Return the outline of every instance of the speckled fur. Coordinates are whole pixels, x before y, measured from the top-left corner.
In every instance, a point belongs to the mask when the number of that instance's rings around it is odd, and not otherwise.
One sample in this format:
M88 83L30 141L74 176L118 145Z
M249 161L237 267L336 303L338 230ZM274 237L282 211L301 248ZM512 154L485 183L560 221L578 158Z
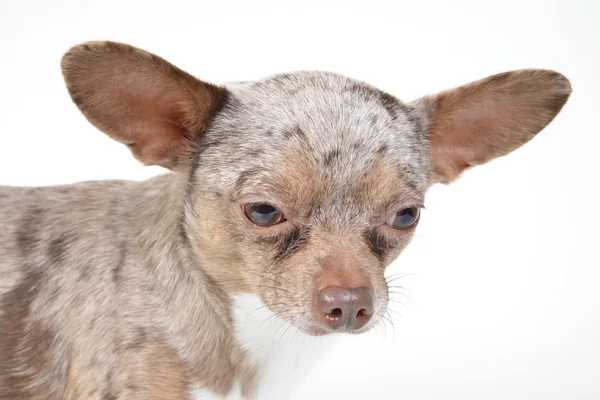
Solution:
M326 72L299 72L274 76L257 82L233 83L221 88L198 81L155 56L125 45L98 41L73 48L62 63L71 95L89 120L112 137L128 145L136 157L148 164L160 164L176 171L142 182L106 181L42 188L0 188L0 399L186 399L192 387L203 387L223 396L236 384L246 398L252 398L261 372L237 337L231 310L232 295L255 294L270 310L303 332L315 334L312 297L320 279L327 271L349 285L368 283L375 289L376 316L361 332L375 324L388 305L384 270L409 242L413 231L397 234L383 223L402 207L423 204L425 191L432 183L453 181L464 169L513 151L549 123L567 99L571 89L564 77L551 71L521 71L493 77L453 91L407 103L359 81ZM290 221L269 231L252 226L241 212L241 204L258 201L279 205ZM121 130L131 119L152 116L155 111L169 117L181 111L158 134L159 145L137 137L140 124ZM127 96L124 108L110 100L115 90L138 84L156 95L141 107ZM500 116L511 114L511 105L520 109L519 120L499 121L488 111L502 95ZM477 130L481 127L498 126L499 136ZM487 105L486 111L477 110L474 103ZM161 96L174 102L155 100Z

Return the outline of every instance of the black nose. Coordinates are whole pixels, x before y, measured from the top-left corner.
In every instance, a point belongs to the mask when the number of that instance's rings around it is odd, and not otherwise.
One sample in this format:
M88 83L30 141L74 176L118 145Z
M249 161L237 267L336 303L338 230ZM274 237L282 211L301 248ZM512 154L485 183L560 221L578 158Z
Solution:
M327 287L318 293L316 299L316 305L319 312L319 319L332 328L338 330L356 330L364 327L371 318L374 310L374 294L372 289L363 287L359 288Z

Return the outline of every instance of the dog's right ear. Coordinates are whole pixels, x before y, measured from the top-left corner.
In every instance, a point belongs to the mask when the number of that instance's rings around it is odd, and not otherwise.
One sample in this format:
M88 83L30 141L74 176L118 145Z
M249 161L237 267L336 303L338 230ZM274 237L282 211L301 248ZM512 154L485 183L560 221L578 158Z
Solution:
M197 138L206 128L214 116L224 105L228 93L226 89L197 79L157 56L131 46L112 42L89 42L72 47L64 56L61 64L64 77L72 99L89 121L112 138L127 145L137 159L148 165L159 165L174 170L184 169L196 152Z

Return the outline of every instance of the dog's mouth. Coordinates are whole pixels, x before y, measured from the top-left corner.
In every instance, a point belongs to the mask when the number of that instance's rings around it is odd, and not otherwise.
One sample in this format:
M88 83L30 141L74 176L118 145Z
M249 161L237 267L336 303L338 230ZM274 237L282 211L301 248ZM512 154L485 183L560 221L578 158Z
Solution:
M270 337L275 343L284 340L296 340L303 335L316 337L337 336L337 334L361 334L367 332L377 325L382 314L380 308L386 306L378 302L377 306L367 320L358 324L343 317L338 310L332 314L334 318L342 317L333 326L316 314L314 307L296 307L290 306L296 302L291 301L273 300L273 302L266 301L253 294L248 293L238 295L233 298L233 315L239 335L247 335L248 340L254 340L258 337Z
M315 324L303 329L304 333L305 333L311 336L322 336L334 334L350 334L355 335L364 333L368 331L372 328L372 324L368 324L360 329L334 329L328 328L321 325Z

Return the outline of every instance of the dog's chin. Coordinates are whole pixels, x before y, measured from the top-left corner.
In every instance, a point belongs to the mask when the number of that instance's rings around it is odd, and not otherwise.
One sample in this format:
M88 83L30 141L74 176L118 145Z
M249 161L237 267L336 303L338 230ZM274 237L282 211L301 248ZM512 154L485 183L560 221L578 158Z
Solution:
M368 331L373 327L373 323L369 322L367 325L362 328L357 330L339 329L333 329L329 327L316 323L312 323L303 327L298 327L301 331L308 335L313 336L321 336L341 334L348 334L355 335L364 333Z
M308 335L313 336L323 336L328 335L332 333L334 333L334 331L330 330L328 330L324 327L313 324L312 326L302 328L301 330Z

